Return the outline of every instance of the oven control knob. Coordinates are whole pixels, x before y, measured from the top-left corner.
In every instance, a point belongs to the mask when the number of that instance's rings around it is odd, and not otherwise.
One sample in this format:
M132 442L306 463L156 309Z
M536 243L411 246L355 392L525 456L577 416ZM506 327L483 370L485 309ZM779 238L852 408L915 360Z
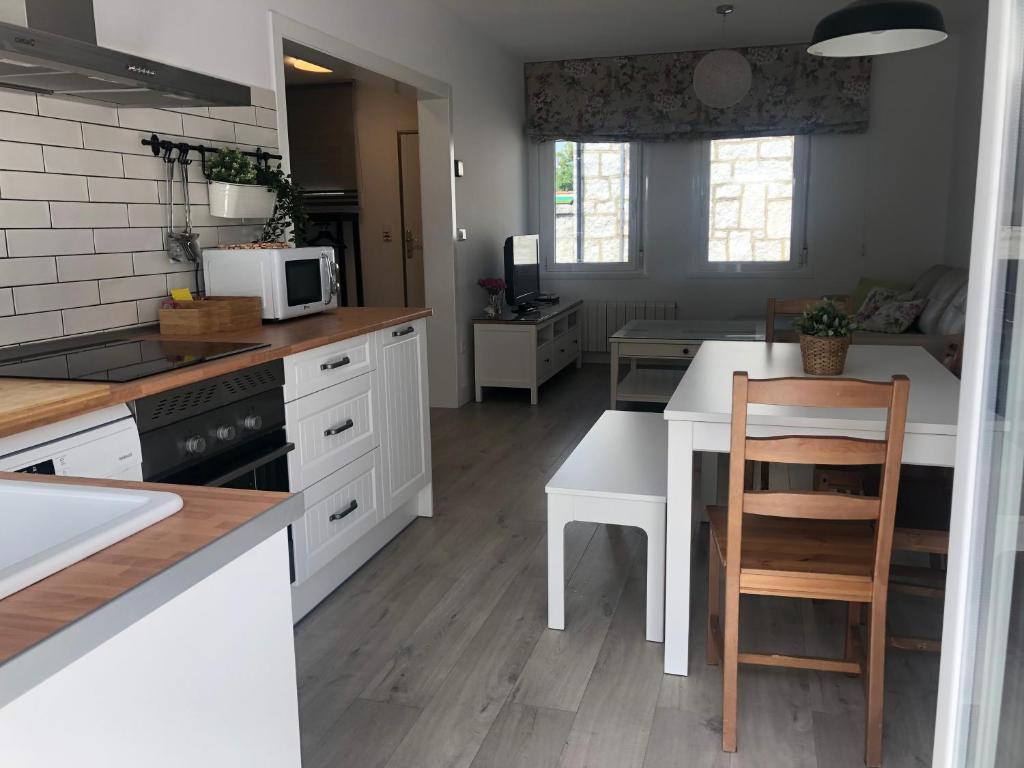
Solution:
M192 435L186 439L184 446L185 452L189 455L198 455L203 453L207 449L206 441L201 435Z
M222 425L217 428L215 433L218 440L225 442L233 440L236 436L236 427L229 425Z
M257 431L262 427L263 423L262 417L256 414L252 414L245 417L243 422L243 426L246 430L253 431Z

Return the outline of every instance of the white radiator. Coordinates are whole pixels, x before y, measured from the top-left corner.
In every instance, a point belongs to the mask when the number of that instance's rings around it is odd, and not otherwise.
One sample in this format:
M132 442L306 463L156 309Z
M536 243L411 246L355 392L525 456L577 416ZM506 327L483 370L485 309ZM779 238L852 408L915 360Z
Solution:
M593 352L604 353L608 352L607 338L632 319L676 319L676 302L635 301L623 302L584 301L583 306L582 348L584 352Z

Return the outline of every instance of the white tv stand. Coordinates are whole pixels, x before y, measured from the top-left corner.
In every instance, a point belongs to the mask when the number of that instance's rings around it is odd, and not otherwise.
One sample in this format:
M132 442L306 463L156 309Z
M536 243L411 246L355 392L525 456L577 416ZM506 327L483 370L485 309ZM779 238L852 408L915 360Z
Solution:
M574 361L578 369L582 363L582 353L580 341L581 300L539 306L538 312L522 317L507 313L496 319L484 318L474 319L475 381L475 400L481 403L483 387L521 388L530 390L531 404L537 405L539 386Z

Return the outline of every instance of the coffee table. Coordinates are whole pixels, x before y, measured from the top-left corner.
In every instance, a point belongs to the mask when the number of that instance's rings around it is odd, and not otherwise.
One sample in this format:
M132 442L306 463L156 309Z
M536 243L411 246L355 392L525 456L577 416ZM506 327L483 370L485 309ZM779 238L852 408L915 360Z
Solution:
M692 360L704 341L764 341L764 322L760 320L648 320L639 319L628 322L608 338L611 367L611 408L616 409L620 401L656 403L668 403L682 377L688 362ZM642 359L682 361L684 365L673 368L639 368L637 362ZM630 370L620 382L620 363L624 358L630 361Z

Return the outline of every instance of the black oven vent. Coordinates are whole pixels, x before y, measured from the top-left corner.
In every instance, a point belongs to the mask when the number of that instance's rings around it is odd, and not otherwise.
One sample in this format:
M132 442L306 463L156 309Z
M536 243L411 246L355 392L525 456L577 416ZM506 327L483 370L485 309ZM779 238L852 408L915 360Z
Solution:
M139 432L146 432L164 425L182 420L284 385L283 361L277 360L195 383L137 400L133 405Z

